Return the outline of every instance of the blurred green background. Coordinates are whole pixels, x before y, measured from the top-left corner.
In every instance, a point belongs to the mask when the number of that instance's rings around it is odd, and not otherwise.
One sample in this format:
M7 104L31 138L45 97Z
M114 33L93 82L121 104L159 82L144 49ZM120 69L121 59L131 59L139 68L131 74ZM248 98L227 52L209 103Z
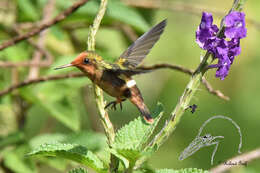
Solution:
M0 172L54 172L66 172L68 162L60 159L44 158L33 159L23 157L34 147L45 142L51 142L56 140L83 143L98 153L104 145L105 141L101 124L98 117L94 101L92 85L87 78L75 78L64 80L45 82L25 87L0 97ZM195 167L205 169L211 168L210 161L213 146L204 148L183 161L177 160L180 154L196 136L200 127L206 120L215 115L224 115L230 117L240 125L243 136L242 152L250 151L260 146L260 129L259 125L260 117L260 81L259 74L260 58L260 40L260 13L259 9L260 1L256 0L251 0L246 3L244 10L247 20L248 36L241 41L242 52L240 56L236 58L228 76L223 82L215 77L215 69L208 72L206 77L215 89L219 89L226 95L230 97L230 101L225 101L209 93L202 84L191 104L197 104L198 108L195 114L186 112L173 135L148 162L151 168L174 168ZM168 24L164 33L161 38L144 61L144 65L163 63L177 64L193 69L199 64L200 58L204 53L195 42L195 32L200 22L202 11L212 12L214 17L214 23L219 25L221 17L231 8L232 0L221 0L217 1L199 0L168 1L164 0L152 2L139 0L129 2L113 0L109 0L108 10L96 38L96 51L109 61L116 59L131 43L131 39L125 35L124 28L139 36L152 26L164 19L168 18ZM98 9L99 1L92 0L60 23L48 29L43 42L43 48L53 56L53 63L46 67L42 67L36 77L78 72L78 69L68 69L54 72L53 67L70 62L79 53L85 50L89 27ZM179 72L166 69L135 77L147 105L152 111L158 101L164 104L165 112L160 124L161 127L175 106L189 80L189 76ZM43 10L48 0L0 0L0 38L1 42L17 35L17 30L23 33L38 25L43 16ZM217 119L208 124L204 131L210 134L226 136L221 142L215 157L214 166L236 155L239 142L239 136L233 125L229 122L221 119ZM30 43L24 41L0 52L0 61L19 62L32 60L35 55L36 50ZM0 66L0 89L2 90L13 84L28 79L31 67L7 68ZM140 115L139 111L128 101L124 103L123 112L119 109L115 111L109 110L109 115L116 129ZM74 1L55 0L50 18L52 18L71 5ZM252 173L260 171L260 160L249 162L247 167L238 167L230 172L248 172ZM40 37L36 36L31 41L39 44ZM142 2L148 8L133 7L133 5L140 6ZM115 99L105 95L106 100L111 101ZM155 5L159 5L161 9L151 9ZM172 4L166 6L166 2Z

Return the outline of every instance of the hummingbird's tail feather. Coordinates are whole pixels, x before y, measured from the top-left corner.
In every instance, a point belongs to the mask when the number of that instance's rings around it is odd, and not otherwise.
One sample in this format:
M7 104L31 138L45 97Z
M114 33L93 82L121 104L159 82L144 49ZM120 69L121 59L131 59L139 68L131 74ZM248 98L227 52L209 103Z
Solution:
M138 88L136 86L132 88L131 97L129 99L138 109L141 113L144 118L144 119L147 123L152 124L154 121L154 119L152 118L149 110L145 104L142 97L140 92Z
M143 105L145 106L142 108L138 107L139 110L144 118L145 121L150 124L153 124L154 120L151 116L151 115L148 109L144 103Z

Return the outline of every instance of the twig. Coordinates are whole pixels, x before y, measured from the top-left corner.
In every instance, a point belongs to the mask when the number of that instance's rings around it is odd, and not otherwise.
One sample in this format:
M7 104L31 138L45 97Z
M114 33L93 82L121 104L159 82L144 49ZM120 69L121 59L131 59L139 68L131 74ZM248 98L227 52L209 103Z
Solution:
M228 101L231 99L229 97L224 95L220 90L214 90L210 83L204 78L206 77L203 77L202 80L202 82L206 88L211 94L215 95L220 98L224 100Z
M235 166L233 165L247 165L249 161L250 162L260 158L260 148L258 148L254 150L240 155L234 157L230 159L229 159L223 163L209 170L209 172L214 173L221 173L225 172L233 167Z
M166 64L155 64L157 65L149 66L142 66L137 69L148 70L156 70L166 68L179 71L187 74L191 75L195 72L192 70L178 65ZM217 96L222 99L227 101L231 99L229 97L224 95L221 91L217 90L214 90L210 83L203 77L202 80L202 82L208 91L212 94Z
M34 84L42 82L57 80L72 78L82 77L85 76L83 73L75 73L73 74L56 75L55 75L43 77L35 78L37 79L26 80L22 82L15 84L6 89L2 91L0 91L0 96L2 96L9 93L10 92L14 90L25 86Z
M26 40L30 43L30 45L36 48L41 54L45 56L46 60L45 60L41 62L36 62L28 61L18 62L0 61L0 67L3 68L11 68L16 67L14 68L23 67L31 67L35 66L40 67L49 67L51 65L53 58L51 54L46 50L42 48L42 47L35 43L30 38ZM15 32L19 34L21 33L18 27L16 26L15 25L14 30Z
M2 91L0 91L0 96L2 96L18 88L24 87L24 86L46 81L53 80L57 80L69 78L82 77L85 75L81 73L76 73L71 75L69 74L64 75L60 75L41 77L34 80L26 80L14 86L12 86ZM139 69L148 70L156 70L168 68L169 69L179 71L189 75L191 75L193 74L193 70L177 65L169 64L155 64L157 65L147 66L143 66L139 67ZM209 82L204 78L203 79L203 83L206 87L207 90L212 94L217 96L222 99L227 100L229 100L229 97L225 96L222 92L218 90L214 90ZM25 65L29 65L27 64L16 64L18 66ZM1 64L0 62L0 66L1 68ZM11 64L14 65L16 65L15 64ZM34 64L37 65L39 64Z
M37 63L28 61L22 62L14 62L4 61L0 61L0 67L3 68L10 68L17 67L15 68L20 67L29 67L34 66L45 67L49 67L50 65L49 61L35 62Z
M75 11L80 7L84 5L84 4L88 2L88 0L80 0L76 2L70 7L64 11L62 12L57 16L53 19L44 23L43 23L38 27L27 33L20 35L17 36L13 38L12 39L5 42L0 45L0 50L2 50L19 42L29 38L36 35L37 34L41 32L47 28L63 20Z
M42 23L44 23L50 20L52 16L54 10L55 4L55 0L49 0L46 4L43 10L43 18L41 22ZM48 31L46 28L46 30L40 33L39 36L37 43L37 46L42 48L43 50L45 46L46 36ZM38 77L39 75L39 66L31 66L28 76L28 79L33 79ZM43 55L41 51L37 50L34 53L33 57L31 62L36 63L37 63L41 62L42 56Z

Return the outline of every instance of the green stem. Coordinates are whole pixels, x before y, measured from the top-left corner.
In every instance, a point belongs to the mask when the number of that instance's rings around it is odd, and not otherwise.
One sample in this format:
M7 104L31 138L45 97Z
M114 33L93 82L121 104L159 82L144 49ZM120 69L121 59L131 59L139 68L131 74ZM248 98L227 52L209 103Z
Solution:
M104 108L105 108L105 104L103 95L103 91L98 86L93 83L94 92L96 104L99 111L99 116L105 131L106 136L107 136L109 148L112 144L114 142L115 134L115 133L113 125L110 120L108 114ZM94 20L93 24L90 28L90 32L88 38L88 50L91 51L95 51L95 40L96 34L98 30L102 19L106 11L108 0L101 0L99 10ZM110 172L115 172L117 171L119 162L117 158L112 154L111 153L110 164Z
M97 107L99 111L100 118L104 128L105 132L107 136L109 145L110 145L113 143L115 135L113 125L110 120L108 114L104 108L105 106L103 95L103 92L97 85L93 84L94 91L96 102ZM88 50L91 51L95 51L95 40L96 34L98 30L102 19L105 13L107 5L107 0L102 0L100 4L100 7L98 12L95 18L92 26L90 26L90 30L88 38Z
M180 98L180 99L174 110L171 114L170 118L166 123L164 127L160 132L154 139L150 144L150 146L155 147L153 146L159 147L167 140L171 133L175 130L176 126L179 122L183 114L189 105L190 101L200 85L202 80L202 78L207 69L209 62L210 53L208 52L207 52L203 59L203 60L197 69L192 76L184 91L184 92Z
M195 71L184 91L178 102L169 119L159 133L155 137L151 142L149 146L158 148L165 142L175 129L187 107L188 107L191 100L198 88L201 83L203 75L204 75L207 70L207 66L212 63L213 59L209 59L211 53L207 52L204 57L202 61L198 67ZM232 7L229 13L233 11L241 11L246 0L234 0ZM220 38L224 31L224 26L222 21L221 27L219 31L218 35ZM222 20L223 21L224 17Z

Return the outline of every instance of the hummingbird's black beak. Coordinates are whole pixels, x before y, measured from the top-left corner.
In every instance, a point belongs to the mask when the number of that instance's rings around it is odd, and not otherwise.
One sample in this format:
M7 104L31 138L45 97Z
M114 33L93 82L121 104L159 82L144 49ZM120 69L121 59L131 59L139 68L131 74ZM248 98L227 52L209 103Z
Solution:
M68 64L64 65L54 68L54 70L57 70L69 67L73 66L73 64Z

